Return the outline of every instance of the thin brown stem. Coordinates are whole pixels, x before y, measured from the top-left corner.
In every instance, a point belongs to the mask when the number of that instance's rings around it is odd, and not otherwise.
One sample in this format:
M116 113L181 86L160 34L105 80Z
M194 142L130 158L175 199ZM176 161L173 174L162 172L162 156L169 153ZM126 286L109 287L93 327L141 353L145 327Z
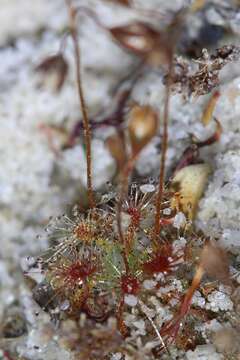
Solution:
M128 274L129 270L128 257L128 253L129 251L127 243L126 245L126 241L122 228L122 207L124 196L127 193L128 189L128 180L131 173L133 169L135 163L138 157L139 153L136 154L130 157L122 171L121 176L121 186L119 195L119 199L117 205L117 225L120 241L123 247L122 253L126 272Z
M120 175L121 176L120 181L120 189L119 198L116 211L117 223L118 232L120 241L123 247L122 254L126 272L127 274L129 273L128 254L128 250L126 244L126 240L123 232L122 225L122 207L124 196L128 190L128 180L133 168L139 154L132 155L128 160L127 155L124 129L119 127L118 132L119 136L123 142L124 146L124 159L126 163ZM138 65L134 75L133 74L132 82L129 89L123 94L122 101L120 101L120 105L119 110L120 115L123 116L123 109L126 102L129 97L131 92L139 77L141 73L144 62L140 62L140 64Z
M192 298L196 290L199 286L201 282L203 276L205 272L201 264L200 264L197 269L193 279L191 285L186 294L184 298L178 313L177 315L163 326L161 330L161 336L167 337L171 342L175 339L176 339L178 333L182 322L184 318L189 312L191 306Z
M85 102L84 95L81 78L80 50L78 41L78 37L76 19L76 10L72 6L71 0L65 0L69 11L70 25L70 33L73 41L74 47L75 58L77 87L78 91L80 104L82 112L84 132L84 139L86 148L87 168L87 186L89 205L91 209L95 206L95 202L93 193L91 163L92 165L91 148L91 130L89 125L89 121L86 104Z
M167 78L166 90L164 106L163 123L163 131L161 149L160 169L159 178L159 187L156 199L156 204L155 223L153 237L153 242L158 249L159 245L157 239L161 229L161 206L163 197L164 189L165 170L166 156L167 151L168 147L168 129L169 111L169 107L171 87L171 83L173 68L173 51L170 56L169 65L169 70Z

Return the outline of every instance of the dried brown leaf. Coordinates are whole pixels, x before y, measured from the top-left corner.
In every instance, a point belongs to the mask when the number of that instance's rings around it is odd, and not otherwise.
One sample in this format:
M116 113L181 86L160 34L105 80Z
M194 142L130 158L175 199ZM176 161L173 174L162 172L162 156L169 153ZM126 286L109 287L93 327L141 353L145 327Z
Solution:
M125 162L125 146L123 140L117 133L110 136L106 139L105 143L109 150L112 156L116 161L119 169L121 169L123 166Z
M147 54L152 51L158 41L159 37L159 33L148 25L140 22L136 22L131 24L123 26L114 27L110 29L110 31L115 40L119 42L123 47L137 54L142 56Z

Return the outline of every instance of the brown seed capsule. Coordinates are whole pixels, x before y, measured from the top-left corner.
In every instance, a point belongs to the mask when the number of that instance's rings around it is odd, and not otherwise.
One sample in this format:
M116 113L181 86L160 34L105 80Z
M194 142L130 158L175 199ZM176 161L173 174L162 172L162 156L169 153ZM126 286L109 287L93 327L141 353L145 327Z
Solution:
M113 158L116 160L118 168L121 169L125 162L125 148L123 139L122 139L117 133L110 136L106 139L105 144L108 148Z
M145 106L135 105L131 111L130 110L128 128L130 140L132 151L134 155L138 153L142 150L144 146L146 146L156 133L158 126L158 116L156 112L149 106Z
M114 39L124 48L128 50L136 55L143 57L146 62L151 66L155 66L164 65L168 64L171 57L171 54L174 41L173 30L171 24L167 31L163 33L151 27L147 24L142 22L136 22L128 25L115 27L110 29L109 30Z
M229 263L227 255L225 251L214 242L212 241L208 241L204 247L201 254L200 261L202 267L208 275L220 281L225 284L229 285L230 281L229 270Z
M120 43L123 47L141 56L148 54L155 46L159 36L158 32L154 30L146 24L137 22L131 24L123 26L114 27L110 29L110 31L114 39Z
M62 87L64 83L68 70L68 65L65 59L62 54L55 54L57 55L53 55L46 58L36 67L36 71L43 73L45 76L43 82L46 83L52 87L55 91L59 91Z

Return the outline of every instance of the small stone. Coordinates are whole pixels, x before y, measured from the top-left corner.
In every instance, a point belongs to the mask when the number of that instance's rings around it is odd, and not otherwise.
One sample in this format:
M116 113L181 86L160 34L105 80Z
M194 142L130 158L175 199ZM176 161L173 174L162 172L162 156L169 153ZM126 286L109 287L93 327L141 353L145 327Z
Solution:
M155 186L151 184L143 184L145 185L141 185L140 188L141 192L144 193L150 193L155 191Z
M144 280L143 285L143 287L147 290L155 289L153 288L156 286L157 282L153 280Z
M134 322L133 321L133 325L138 329L139 334L144 335L146 334L145 325L145 323L143 319L139 319L141 320L138 320Z
M166 215L171 215L172 210L170 209L172 208L167 208L163 209L163 214Z
M186 219L185 215L181 212L180 212L176 214L174 218L173 226L178 229L180 229L182 226L183 228L186 223Z
M111 359L112 360L122 360L123 358L122 359L122 354L120 352L112 354Z
M204 298L199 291L196 291L192 299L192 302L193 304L202 308L204 308L206 302Z
M127 305L131 307L135 307L137 305L138 301L137 297L133 295L129 294L130 295L125 295L124 300Z
M213 292L209 294L207 300L208 298L209 303L206 306L206 308L210 309L215 312L218 312L219 310L223 311L232 310L233 308L233 303L228 295L221 291L213 291Z
M60 306L60 310L63 311L64 311L68 310L70 306L70 302L67 300L65 300Z

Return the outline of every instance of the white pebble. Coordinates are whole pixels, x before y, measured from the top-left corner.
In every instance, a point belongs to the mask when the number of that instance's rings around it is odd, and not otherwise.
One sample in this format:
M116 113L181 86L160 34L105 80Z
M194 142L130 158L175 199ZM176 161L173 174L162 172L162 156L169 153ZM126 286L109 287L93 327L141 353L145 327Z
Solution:
M180 212L175 215L173 225L174 227L179 229L179 228L183 227L186 223L186 219L185 215L181 212Z
M154 288L156 286L157 282L153 280L144 280L143 285L143 286L146 290L150 290Z
M133 295L129 294L127 295L125 295L124 300L125 304L129 305L127 306L135 307L137 305L138 301L137 297Z
M143 184L145 185L141 185L140 188L141 192L144 193L150 193L155 191L155 186L151 184Z

